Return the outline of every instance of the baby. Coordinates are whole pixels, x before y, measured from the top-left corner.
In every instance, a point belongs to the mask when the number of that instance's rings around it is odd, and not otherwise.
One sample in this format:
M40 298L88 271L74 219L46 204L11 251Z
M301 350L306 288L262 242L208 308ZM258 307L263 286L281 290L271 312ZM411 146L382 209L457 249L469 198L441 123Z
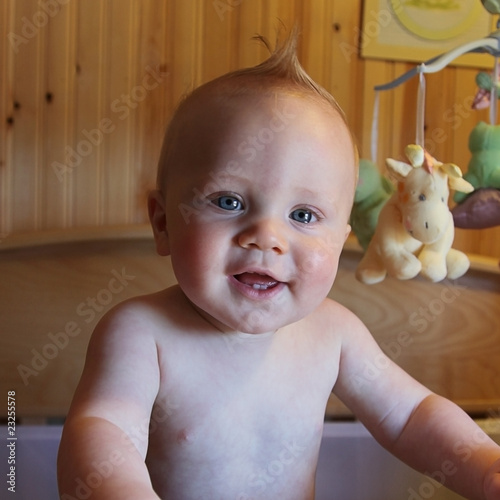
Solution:
M350 230L348 223L357 177L357 154L351 134L336 101L306 75L295 57L296 37L294 33L261 65L223 76L198 88L181 103L168 128L159 163L157 190L149 195L149 213L158 253L170 258L179 285L122 303L103 318L92 335L84 371L65 425L58 460L61 499L79 498L133 500L229 499L312 500L325 407L332 389L384 447L417 470L441 470L444 464L453 464L457 473L448 476L446 485L470 499L500 499L500 449L458 407L420 385L384 355L361 321L345 308L326 297L334 281L342 246ZM376 358L387 366L376 379L363 377L365 365ZM280 474L269 474L269 463L278 460L283 464Z

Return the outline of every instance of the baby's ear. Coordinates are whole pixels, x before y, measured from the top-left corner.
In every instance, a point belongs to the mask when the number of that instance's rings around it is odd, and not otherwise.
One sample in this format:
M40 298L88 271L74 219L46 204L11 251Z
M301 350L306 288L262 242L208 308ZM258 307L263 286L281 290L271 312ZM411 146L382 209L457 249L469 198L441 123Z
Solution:
M352 228L350 224L347 224L346 229L344 242L343 243L345 243L345 241L346 241L348 237L351 232Z
M167 227L165 205L165 200L163 194L158 190L154 190L149 193L148 198L148 209L149 217L155 240L157 253L162 256L170 255L169 241Z

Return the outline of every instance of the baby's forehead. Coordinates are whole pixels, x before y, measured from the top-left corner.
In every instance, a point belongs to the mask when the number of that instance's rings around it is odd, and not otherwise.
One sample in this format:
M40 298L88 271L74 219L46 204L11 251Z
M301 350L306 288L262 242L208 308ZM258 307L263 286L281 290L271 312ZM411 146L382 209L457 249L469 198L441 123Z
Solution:
M193 164L190 160L199 155L218 155L223 144L237 149L242 139L236 135L235 131L240 130L243 123L245 133L250 130L248 124L255 123L256 131L266 123L266 128L281 127L283 123L295 122L295 126L302 121L301 117L312 116L318 129L345 129L344 135L351 144L350 132L340 111L325 99L297 86L280 81L261 81L246 77L236 81L215 80L195 90L179 107L170 127L169 161L160 166L168 171L177 170L181 163ZM264 142L268 139L267 135L262 138ZM262 134L271 132L264 130ZM164 172L168 178L170 173Z
M222 140L243 124L250 126L254 122L257 128L267 121L271 127L280 127L283 122L294 125L303 118L312 117L317 127L334 128L340 127L349 130L339 110L320 97L291 85L267 85L242 82L238 85L216 82L196 92L186 100L172 124L177 131L176 137L185 144L176 146L194 147L193 140ZM293 120L286 118L294 116Z

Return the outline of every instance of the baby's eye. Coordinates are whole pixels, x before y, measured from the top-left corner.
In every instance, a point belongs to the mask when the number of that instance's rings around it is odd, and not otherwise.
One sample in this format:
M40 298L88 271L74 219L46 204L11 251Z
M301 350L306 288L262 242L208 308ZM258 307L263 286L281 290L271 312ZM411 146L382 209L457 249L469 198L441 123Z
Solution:
M225 196L220 196L211 201L220 208L224 210L232 211L241 210L243 207L242 203L234 196L224 195Z
M306 224L317 221L317 218L314 213L310 210L302 208L294 210L289 217L293 220L297 221L298 222Z

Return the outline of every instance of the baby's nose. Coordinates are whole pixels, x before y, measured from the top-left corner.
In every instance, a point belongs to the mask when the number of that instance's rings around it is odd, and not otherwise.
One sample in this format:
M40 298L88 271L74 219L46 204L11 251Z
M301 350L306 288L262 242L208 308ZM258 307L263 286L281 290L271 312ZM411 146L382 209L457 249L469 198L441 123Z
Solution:
M273 251L279 254L285 254L288 250L288 241L285 234L285 228L277 221L268 219L255 222L239 234L238 239L238 244L242 247L248 249L258 249L262 251Z

